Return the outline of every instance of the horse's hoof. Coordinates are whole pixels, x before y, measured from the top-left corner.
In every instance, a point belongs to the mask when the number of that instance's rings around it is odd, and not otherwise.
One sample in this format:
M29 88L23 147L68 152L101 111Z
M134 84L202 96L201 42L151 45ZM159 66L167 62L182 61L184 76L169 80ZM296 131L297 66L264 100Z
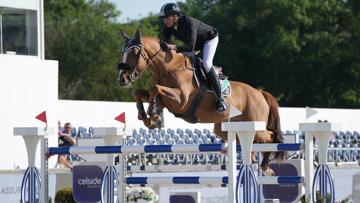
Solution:
M149 129L150 129L152 123L150 118L147 118L143 120L144 125Z
M225 154L227 154L227 148L223 148L220 152L220 153Z
M275 176L275 172L270 168L269 167L265 170L262 170L264 176Z
M152 117L150 117L151 121L151 126L152 124L153 128L161 128L162 126L162 120L160 116L159 115L155 115Z

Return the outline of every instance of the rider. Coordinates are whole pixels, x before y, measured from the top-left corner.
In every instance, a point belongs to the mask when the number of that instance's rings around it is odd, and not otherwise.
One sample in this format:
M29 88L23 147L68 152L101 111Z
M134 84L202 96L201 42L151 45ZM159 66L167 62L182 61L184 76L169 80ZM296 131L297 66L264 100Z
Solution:
M217 111L221 112L226 110L227 106L221 94L221 89L219 79L213 67L213 60L216 50L218 42L218 33L215 28L204 23L197 19L184 15L182 15L180 9L176 3L166 3L161 8L159 17L162 19L165 26L162 35L161 48L164 50L175 50L179 52L189 52L203 50L203 65L207 78L209 79L217 98L216 107ZM172 35L183 42L184 46L179 46L167 43Z

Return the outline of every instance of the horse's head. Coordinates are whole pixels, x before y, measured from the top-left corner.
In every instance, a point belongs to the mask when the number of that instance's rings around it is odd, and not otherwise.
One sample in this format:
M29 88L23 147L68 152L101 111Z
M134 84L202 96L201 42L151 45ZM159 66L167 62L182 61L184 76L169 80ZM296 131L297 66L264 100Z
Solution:
M134 81L139 78L141 74L145 71L148 66L147 61L148 58L144 50L143 46L141 42L141 37L138 29L133 39L129 37L121 30L121 35L125 42L122 52L123 56L122 61L118 66L119 71L117 80L120 86L127 87L131 86Z

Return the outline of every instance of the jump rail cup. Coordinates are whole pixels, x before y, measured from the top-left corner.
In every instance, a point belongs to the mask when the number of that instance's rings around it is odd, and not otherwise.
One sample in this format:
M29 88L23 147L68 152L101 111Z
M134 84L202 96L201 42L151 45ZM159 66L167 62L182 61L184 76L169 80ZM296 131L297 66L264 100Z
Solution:
M306 165L311 166L305 171L306 183L305 187L306 193L306 202L316 202L316 193L317 185L319 185L321 198L327 201L326 197L328 192L328 185L329 183L331 199L330 202L333 203L335 202L335 195L333 179L330 172L329 168L326 163L327 161L328 144L332 136L332 132L341 130L341 125L337 123L299 123L299 130L305 132L305 147L310 149L305 152L305 159ZM313 137L315 136L318 145L319 161L319 165L313 178L312 176L313 170Z
M238 191L240 182L242 179L244 180L243 193L248 195L243 195L243 202L246 203L258 202L258 183L253 171L251 167L251 154L253 143L255 137L256 131L266 130L265 122L261 121L254 122L226 122L222 123L222 131L228 131L228 178L228 202L233 203L240 202L239 191ZM236 183L236 142L236 135L238 135L240 141L242 157L243 157L243 164L240 170L238 180L238 186Z

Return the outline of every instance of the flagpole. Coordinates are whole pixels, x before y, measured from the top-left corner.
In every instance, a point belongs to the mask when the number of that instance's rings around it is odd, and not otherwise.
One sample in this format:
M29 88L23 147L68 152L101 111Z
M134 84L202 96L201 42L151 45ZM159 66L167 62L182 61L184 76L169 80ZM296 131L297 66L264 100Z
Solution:
M43 112L36 116L35 118L43 122L45 122L44 136L40 138L40 149L41 159L40 174L41 178L40 197L39 195L40 202L44 203L48 202L48 160L46 154L47 154L48 144L48 127L46 115L46 111L43 111Z
M119 183L117 183L118 185L118 202L124 202L125 200L125 187L123 187L124 180L126 168L126 166L124 163L124 158L123 154L120 153L119 156L119 166L120 164L119 173ZM123 132L126 133L126 121L125 112L124 112L119 115L115 117L115 120L124 124L124 127ZM120 146L121 145L127 144L124 141L124 136L123 133L119 141L120 142Z

